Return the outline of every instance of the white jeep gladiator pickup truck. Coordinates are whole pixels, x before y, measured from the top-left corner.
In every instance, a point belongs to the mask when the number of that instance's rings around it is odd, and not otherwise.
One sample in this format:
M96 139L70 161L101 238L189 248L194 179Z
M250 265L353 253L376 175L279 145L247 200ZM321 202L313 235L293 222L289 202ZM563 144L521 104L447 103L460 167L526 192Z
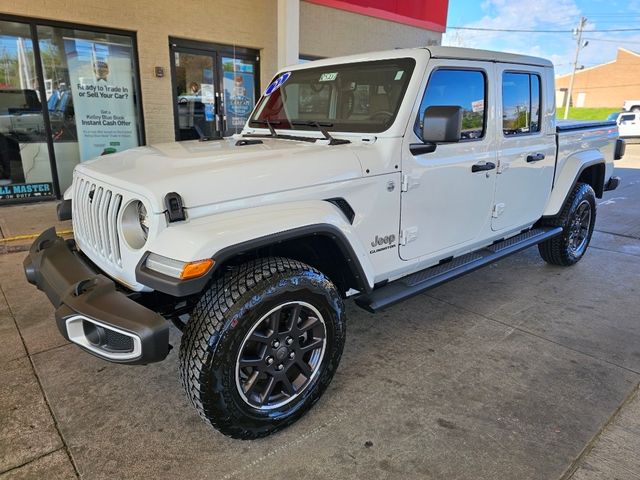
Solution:
M596 219L596 199L618 185L613 162L625 151L614 122L557 125L554 98L554 72L551 62L534 57L445 47L427 47L334 58L293 66L277 74L259 101L241 134L218 141L193 141L136 148L80 164L58 213L62 219L72 216L75 241L65 241L49 228L35 241L24 263L27 279L50 297L60 333L89 353L109 361L138 364L161 361L168 355L170 321L182 331L179 360L182 383L194 407L207 422L227 435L243 439L262 437L293 423L319 399L337 369L345 341L345 299L349 297L366 310L374 312L535 244L545 262L566 267L580 261L588 247Z

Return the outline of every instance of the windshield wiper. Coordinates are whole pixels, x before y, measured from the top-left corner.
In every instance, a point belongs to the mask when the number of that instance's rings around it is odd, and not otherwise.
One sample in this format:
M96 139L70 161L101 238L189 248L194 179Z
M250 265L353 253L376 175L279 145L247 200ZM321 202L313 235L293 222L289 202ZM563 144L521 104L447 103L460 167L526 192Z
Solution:
M279 121L271 122L268 120L253 120L250 122L268 126L269 131L272 137L277 137L278 135L275 130L274 125L279 125L282 123Z
M271 138L275 138L287 140L292 140L310 142L314 142L318 139L314 137L306 137L289 135L279 134L275 131L274 125L279 125L283 122L279 121L259 120L251 120L250 123L256 123L260 125L266 125L271 133L267 135L252 133L247 133L243 134L243 137Z
M330 135L326 127L332 127L333 123L328 122L310 121L294 121L290 123L295 126L313 126L317 128L322 133L326 140L329 140L329 145L334 145L347 144L351 143L350 140L342 139L337 139Z

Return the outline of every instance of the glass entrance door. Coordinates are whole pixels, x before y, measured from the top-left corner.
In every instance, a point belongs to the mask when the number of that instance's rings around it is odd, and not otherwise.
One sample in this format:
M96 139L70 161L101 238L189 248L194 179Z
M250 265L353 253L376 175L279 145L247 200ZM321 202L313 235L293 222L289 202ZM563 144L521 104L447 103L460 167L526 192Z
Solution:
M259 59L256 51L243 48L176 39L170 39L172 66L172 81L174 93L174 109L176 140L207 139L215 139L232 135L241 131L256 103L258 89L259 67Z
M220 114L221 109L216 68L217 64L217 55L213 52L200 52L195 50L177 47L173 49L173 78L176 126L176 140L208 139L221 137L222 128Z

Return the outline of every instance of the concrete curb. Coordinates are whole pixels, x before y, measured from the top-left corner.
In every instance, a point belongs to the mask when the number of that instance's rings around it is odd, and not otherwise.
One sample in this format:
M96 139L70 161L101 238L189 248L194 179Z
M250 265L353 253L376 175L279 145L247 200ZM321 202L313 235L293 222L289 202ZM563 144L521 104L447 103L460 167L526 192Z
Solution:
M16 244L0 244L0 255L3 254L15 253L20 252L24 252L28 251L31 245L29 242L29 244L21 243Z
M0 255L4 254L20 252L24 252L29 250L33 242L38 237L37 233L32 235L26 235L14 237L15 240L11 238L5 239L0 238ZM59 231L56 233L66 239L73 238L73 233L70 231Z

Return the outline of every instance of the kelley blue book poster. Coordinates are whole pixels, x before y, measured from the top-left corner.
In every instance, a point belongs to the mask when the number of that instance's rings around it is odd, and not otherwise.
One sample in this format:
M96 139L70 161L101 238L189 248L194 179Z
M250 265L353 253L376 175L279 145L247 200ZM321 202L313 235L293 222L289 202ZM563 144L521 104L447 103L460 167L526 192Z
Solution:
M223 57L222 61L223 65L223 82L227 120L227 128L238 131L242 129L255 105L255 82L254 78L255 72L253 63L246 62L241 59L237 59Z
M135 107L133 94L132 57L131 47L127 45L70 38L64 38L64 44L68 65L75 112L81 161L89 160L104 154L128 149L139 146Z

